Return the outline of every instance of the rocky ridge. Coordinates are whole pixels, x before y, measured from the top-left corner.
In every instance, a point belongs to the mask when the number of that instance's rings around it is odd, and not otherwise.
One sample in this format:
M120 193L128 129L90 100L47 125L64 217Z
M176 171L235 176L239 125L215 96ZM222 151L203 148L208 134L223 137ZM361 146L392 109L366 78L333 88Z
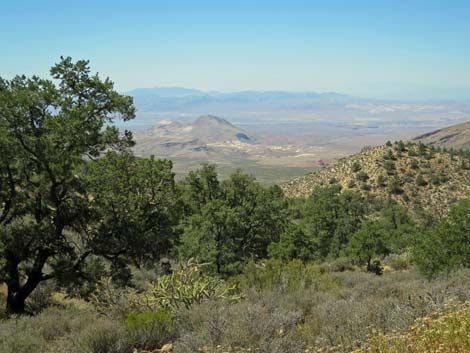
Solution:
M342 190L356 189L383 198L391 197L400 203L410 206L418 206L431 211L440 213L448 210L450 206L459 200L470 196L470 159L467 155L450 153L428 147L422 144L398 142L378 147L365 148L358 154L338 160L337 162L317 172L293 179L280 185L287 197L308 197L316 187L325 186L335 183L341 184Z

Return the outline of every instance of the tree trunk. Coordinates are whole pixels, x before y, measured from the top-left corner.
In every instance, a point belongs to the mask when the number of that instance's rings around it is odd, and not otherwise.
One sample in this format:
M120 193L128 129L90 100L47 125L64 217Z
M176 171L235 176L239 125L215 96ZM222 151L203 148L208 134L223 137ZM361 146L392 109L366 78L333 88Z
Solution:
M22 286L20 282L19 263L18 258L9 254L6 257L7 260L6 267L9 279L7 282L7 288L8 292L6 310L8 314L22 314L25 310L25 301L36 288L41 281L51 278L49 277L43 276L42 270L46 261L50 254L46 251L40 251L35 260L31 270L28 274L27 280Z
M6 313L9 314L19 314L24 313L25 309L25 299L23 299L12 293L12 292L9 287L8 292L8 294L6 308Z
M37 276L32 275L28 279L24 285L18 288L15 283L8 284L8 292L6 310L7 314L19 314L24 313L25 309L25 301L39 284L42 280L42 278Z
M371 272L371 262L372 258L370 257L368 257L367 262L367 272Z

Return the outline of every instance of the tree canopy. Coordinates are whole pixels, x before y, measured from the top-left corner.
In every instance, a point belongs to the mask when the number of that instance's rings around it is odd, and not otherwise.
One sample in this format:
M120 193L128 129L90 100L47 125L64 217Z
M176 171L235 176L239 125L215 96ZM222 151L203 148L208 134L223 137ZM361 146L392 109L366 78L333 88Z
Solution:
M88 61L73 62L71 58L62 58L51 70L52 81L34 77L18 76L9 81L0 78L0 249L3 261L0 265L0 281L6 283L8 288L7 309L11 312L23 312L26 299L40 282L53 278L70 280L79 278L86 263L93 255L114 258L125 253L135 261L142 260L143 243L156 233L165 233L165 228L171 221L168 212L172 198L151 197L151 191L157 188L165 188L171 193L174 186L169 164L154 161L138 162L130 155L110 154L111 149L123 153L133 144L131 132L120 133L113 121L117 118L128 120L134 118L135 110L131 98L115 92L112 81L91 74ZM107 168L117 163L124 169ZM129 173L130 168L138 171L134 176ZM94 160L108 152L107 158ZM142 222L142 217L152 222Z

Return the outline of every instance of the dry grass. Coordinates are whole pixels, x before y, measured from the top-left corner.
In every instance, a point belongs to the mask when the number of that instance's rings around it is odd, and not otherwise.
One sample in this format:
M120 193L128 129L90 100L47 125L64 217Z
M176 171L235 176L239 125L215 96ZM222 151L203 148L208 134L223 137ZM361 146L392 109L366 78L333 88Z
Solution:
M365 348L354 351L354 353L421 353L425 352L454 353L465 353L470 352L470 302L463 304L464 305L448 307L427 317L417 320L408 331L400 335L380 335L370 340Z

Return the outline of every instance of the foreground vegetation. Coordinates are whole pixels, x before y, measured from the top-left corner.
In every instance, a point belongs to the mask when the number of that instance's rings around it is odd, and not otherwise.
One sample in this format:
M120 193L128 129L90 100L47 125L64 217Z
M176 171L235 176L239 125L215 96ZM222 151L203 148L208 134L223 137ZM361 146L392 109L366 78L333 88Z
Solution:
M428 317L422 318L416 321L408 331L401 335L379 336L371 339L366 348L354 352L356 353L377 352L389 353L442 352L455 352L457 353L470 351L470 311L468 303L463 306L452 307L441 310Z
M322 351L349 352L359 347L370 352L386 351L374 347L389 347L390 351L403 342L412 342L415 333L427 341L453 344L454 336L468 341L468 332L458 329L468 324L458 316L449 323L444 322L436 332L442 335L433 339L422 330L431 326L434 321L421 321L417 325L416 320L442 310L451 315L447 308L470 300L468 285L470 273L467 269L428 281L412 270L386 271L381 277L353 269L338 273L338 264L315 265L302 263L298 259L288 263L271 260L262 264L249 264L241 275L209 286L213 290L206 296L196 290L200 281L207 283L198 276L190 275L191 281L187 281L188 273L193 273L194 266L183 269L185 276L173 278L174 288L151 284L148 272L135 272L134 288L122 289L103 281L91 301L65 299L57 294L48 297L56 288L44 288L30 302L30 306L38 310L36 315L11 318L0 323L0 352L131 352L136 348L140 351L155 350L172 341L174 352L225 352L230 351L287 352ZM198 294L186 296L181 281L191 285Z
M279 186L263 187L251 176L238 171L221 182L214 166L205 164L181 181L175 182L171 161L135 158L129 150L133 143L131 132L120 133L113 125L113 118L132 119L135 113L131 99L115 92L111 82L90 74L87 62L65 58L51 70L55 82L21 76L10 81L0 80L0 281L3 285L1 300L6 310L0 328L1 352L34 352L121 353L156 350L171 341L174 352L249 350L264 352L295 352L322 350L346 352L363 347L374 347L368 340L371 335L404 332L417 319L449 305L469 301L470 259L470 200L455 196L449 211L437 216L418 202L399 202L393 197L406 189L394 174L395 154L416 151L433 159L435 152L423 145L390 144L387 164L391 175L384 181L388 194L380 198L366 187L369 178L360 165L353 165L360 188L347 188L335 179L313 189L308 198L286 198ZM463 171L469 166L467 153L439 151L440 157L457 158ZM440 174L436 180L417 176L416 188L448 178Z

